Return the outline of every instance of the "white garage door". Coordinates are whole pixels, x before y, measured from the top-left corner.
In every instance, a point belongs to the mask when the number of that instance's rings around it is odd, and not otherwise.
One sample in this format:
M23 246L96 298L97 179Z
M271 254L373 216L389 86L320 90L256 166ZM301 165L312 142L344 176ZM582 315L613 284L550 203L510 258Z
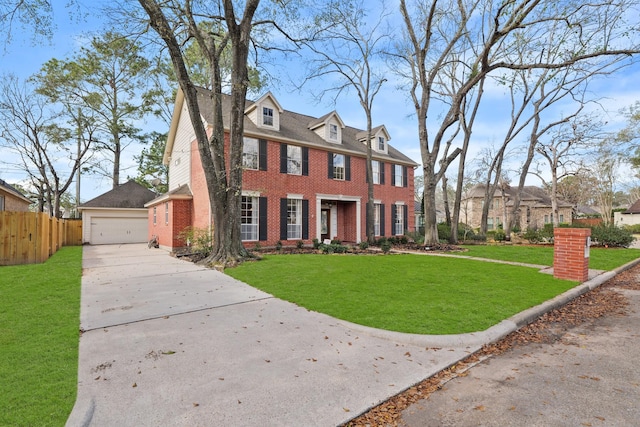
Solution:
M113 217L91 217L91 230L90 243L95 245L100 244L142 243L147 241L148 229L148 221L147 217L142 218L128 217L123 217L119 218Z

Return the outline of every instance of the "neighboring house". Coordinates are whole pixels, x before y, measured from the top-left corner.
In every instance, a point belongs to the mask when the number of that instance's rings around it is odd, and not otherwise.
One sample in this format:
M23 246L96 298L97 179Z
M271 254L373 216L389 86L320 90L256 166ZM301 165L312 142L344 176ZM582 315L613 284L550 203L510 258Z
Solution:
M617 226L628 226L640 224L640 199L634 203L626 210L622 212L614 212L614 224Z
M0 211L27 212L32 201L26 197L19 191L11 185L0 179Z
M522 229L541 229L546 224L554 222L551 199L543 189L533 186L525 186L520 196L519 214L514 223ZM479 184L469 189L462 202L461 221L474 228L480 228L485 189L485 185ZM504 226L505 202L507 214L511 214L514 196L517 188L510 187L505 190L504 199L500 188L497 189L491 201L487 221L487 229L492 230ZM573 205L559 198L558 203L559 223L572 223Z
M318 118L284 110L270 92L254 102L247 101L245 109L241 232L244 246L273 245L278 241L291 244L302 241L333 239L356 243L365 239L367 191L366 172L366 131L346 126L336 110ZM157 236L161 247L173 250L186 246L180 235L186 228L208 229L212 226L208 192L193 130L182 92L178 91L163 162L169 166L169 192L146 204L149 210L149 236ZM413 181L415 162L389 145L390 136L384 125L372 129L375 212L375 235L380 236L402 235L414 226ZM205 124L210 129L212 109L209 92L199 88L198 98ZM223 114L227 141L229 136L229 96L223 96Z
M148 211L144 205L157 196L156 194L133 180L131 180L79 206L82 215L83 227L83 243L88 243L93 245L104 244L119 244L148 242Z

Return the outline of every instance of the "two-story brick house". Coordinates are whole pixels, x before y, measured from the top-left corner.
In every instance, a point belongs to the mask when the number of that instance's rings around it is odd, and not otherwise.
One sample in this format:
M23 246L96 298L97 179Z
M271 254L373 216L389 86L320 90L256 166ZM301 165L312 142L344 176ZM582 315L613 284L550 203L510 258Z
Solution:
M520 194L520 204L517 216L514 223L522 229L538 229L554 221L551 199L549 195L541 188L533 186L525 186ZM501 190L497 189L490 203L487 221L487 230L493 230L504 226L505 214L511 215L514 197L517 187L507 187L504 192L504 198ZM486 187L482 184L478 184L467 191L462 201L461 212L461 221L474 228L480 227L484 197ZM572 223L573 205L559 198L558 203L558 219L560 223Z
M255 102L247 101L245 110L241 233L245 246L284 244L294 244L301 240L308 244L313 240L335 239L356 243L366 238L366 213L367 193L366 170L366 132L346 125L335 110L319 118L284 110L272 94L268 93ZM179 234L189 226L205 230L212 225L208 192L193 129L191 125L183 95L180 91L177 96L163 162L169 166L169 192L144 205L149 208L149 236L157 236L161 246L172 250L185 246ZM373 170L375 209L375 232L377 236L401 235L413 228L414 219L413 198L413 181L415 162L389 145L390 136L384 126L378 126L371 131L374 143ZM211 100L206 90L200 88L198 97L205 124L211 123ZM225 131L228 139L229 97L223 97Z

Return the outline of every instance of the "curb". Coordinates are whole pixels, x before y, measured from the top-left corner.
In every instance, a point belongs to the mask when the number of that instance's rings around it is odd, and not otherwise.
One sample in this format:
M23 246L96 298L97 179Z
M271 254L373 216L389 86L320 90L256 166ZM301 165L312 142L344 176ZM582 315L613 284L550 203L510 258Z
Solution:
M534 321L548 312L565 305L580 296L598 287L618 274L639 264L640 264L640 257L618 268L601 274L549 300L514 315L483 331L462 334L446 335L431 335L413 334L382 330L339 320L338 323L368 335L400 343L427 347L454 347L461 348L479 347L496 342L513 332Z

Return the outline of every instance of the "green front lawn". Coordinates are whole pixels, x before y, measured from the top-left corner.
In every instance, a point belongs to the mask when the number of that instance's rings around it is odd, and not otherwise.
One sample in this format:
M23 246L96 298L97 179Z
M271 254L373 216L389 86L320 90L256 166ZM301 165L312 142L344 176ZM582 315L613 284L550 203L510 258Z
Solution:
M461 255L490 259L510 261L549 266L553 266L553 245L547 245L469 245L463 247L469 250ZM590 250L590 257L589 266L592 269L603 270L612 270L640 257L640 249L604 248L592 247Z
M340 319L376 328L419 334L454 334L484 330L515 314L545 301L575 286L575 282L554 279L551 275L539 273L537 269L458 258L449 258L418 255L271 255L264 257L262 261L245 263L236 268L226 270L227 274L273 295L312 310L324 313Z
M43 264L0 267L0 398L2 402L0 413L0 426L61 426L65 424L75 402L77 385L81 269L82 247L64 247Z

